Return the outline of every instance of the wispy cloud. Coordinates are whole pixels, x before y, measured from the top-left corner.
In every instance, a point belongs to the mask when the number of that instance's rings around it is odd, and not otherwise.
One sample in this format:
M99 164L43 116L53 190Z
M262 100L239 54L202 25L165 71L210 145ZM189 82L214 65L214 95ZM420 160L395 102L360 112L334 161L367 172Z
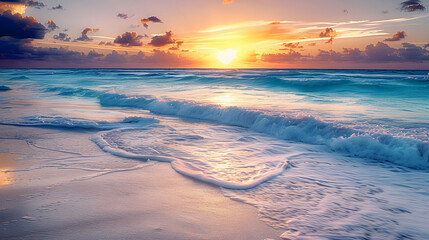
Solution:
M389 34L384 31L384 26L391 24L410 21L428 17L427 14L422 16L403 18L396 18L376 20L366 20L368 19L359 20L332 22L310 22L281 20L261 21L253 21L237 23L232 25L225 25L202 30L188 42L197 44L200 47L207 47L214 44L221 45L228 41L231 44L237 43L237 46L246 44L261 45L280 45L284 43L304 42L325 40L329 43L333 43L333 39L343 39L365 37L384 36ZM326 35L326 29L333 29Z

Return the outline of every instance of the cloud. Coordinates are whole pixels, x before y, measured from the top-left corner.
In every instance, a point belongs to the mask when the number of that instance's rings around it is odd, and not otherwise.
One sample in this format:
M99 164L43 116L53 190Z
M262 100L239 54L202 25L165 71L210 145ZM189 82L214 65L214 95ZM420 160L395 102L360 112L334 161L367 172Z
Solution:
M300 53L292 49L290 49L288 53L269 54L262 54L261 59L262 61L267 62L285 62L294 61L298 60L303 59L303 55Z
M144 18L140 20L144 27L147 28L148 28L148 23L152 22L155 23L162 23L162 22L158 17L152 16L148 18Z
M113 46L114 44L113 43L109 41L109 42L100 41L98 45Z
M63 10L63 6L59 4L59 5L52 7L51 10Z
M5 13L3 12L9 11L13 14L17 13L24 14L26 10L27 6L26 8L25 4L9 2L6 2L0 1L0 14Z
M24 62L24 64L27 60L40 61L57 61L68 62L79 61L83 55L82 53L68 50L63 48L36 48L31 45L31 39L22 39L0 38L0 59L8 61L13 60L21 60L18 62Z
M61 47L59 48L35 47L31 45L32 39L16 39L9 37L0 38L0 67L79 67L169 67L180 67L191 66L196 63L193 59L175 53L163 51L155 49L151 52L145 54L141 51L136 54L130 54L113 50L111 53L105 54L92 50L86 54L78 51L74 51Z
M88 33L92 32L96 32L100 30L97 28L85 28L82 32L80 37L75 40L80 41L91 41L92 39L88 37Z
M227 5L231 4L235 1L233 0L223 0L222 4Z
M400 10L407 12L422 11L424 11L426 8L422 5L420 0L408 0L403 2L402 1Z
M168 31L170 32L167 32L163 35L159 35L152 37L152 39L150 43L148 44L157 47L161 47L169 44L173 44L177 41L172 38L173 34L172 31Z
M298 42L296 43L284 43L281 45L285 48L283 49L279 49L282 50L286 50L298 48L302 48L304 47L299 45L300 43Z
M336 31L331 28L326 28L324 31L319 34L319 37L324 38L329 38L327 37L331 38L325 43L333 43L333 39L335 38L337 34Z
M118 12L117 17L124 19L128 19L129 18L128 14L124 13L119 13Z
M309 43L308 46L316 46L316 43Z
M66 41L64 42L68 42L72 39L67 35L69 34L63 33L59 33L58 35L54 35L53 37L55 40Z
M45 27L41 24L32 16L23 16L18 13L13 14L10 10L0 13L0 37L8 36L20 39L28 38L35 39L43 39L47 31Z
M429 48L429 44L425 44L424 47L424 49Z
M56 23L52 20L50 20L47 22L47 26L49 31L53 31L57 29L58 28L59 28Z
M25 2L26 6L31 7L37 8L38 9L42 8L46 6L44 3L32 0L29 0Z
M25 5L27 7L33 7L39 9L40 9L47 6L44 3L32 0L4 0L0 1L2 3L16 4Z
M171 47L167 50L180 50L180 47L183 45L184 41L176 41L176 46Z
M329 50L330 51L319 50L319 54L312 56L305 56L291 49L288 53L270 54L263 54L261 60L267 62L273 62L278 63L289 62L287 63L302 61L300 62L314 63L319 62L317 63L335 62L342 63L349 62L353 64L363 63L363 64L386 63L404 63L429 62L429 51L423 47L420 47L414 44L406 43L402 43L402 47L398 48L393 48L382 42L377 42L379 43L367 45L364 50L356 48L345 48L340 52Z
M405 38L407 35L405 31L399 31L395 34L394 34L392 38L389 38L383 40L385 41L399 41Z
M144 37L141 35L139 35L135 32L126 32L121 35L116 37L115 41L113 42L119 44L124 47L138 46L142 46L143 44L141 40Z

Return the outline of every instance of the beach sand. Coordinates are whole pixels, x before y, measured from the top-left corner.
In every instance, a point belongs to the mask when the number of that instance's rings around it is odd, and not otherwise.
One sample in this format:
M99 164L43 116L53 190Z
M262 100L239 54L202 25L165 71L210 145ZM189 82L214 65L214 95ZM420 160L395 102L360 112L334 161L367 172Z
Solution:
M1 125L2 139L0 139L0 182L0 239L227 239L278 239L283 231L273 229L258 219L257 210L252 206L237 202L223 196L218 187L199 182L176 173L169 164L152 161L144 162L116 157L102 151L88 139L95 131L71 131L54 129L10 126Z

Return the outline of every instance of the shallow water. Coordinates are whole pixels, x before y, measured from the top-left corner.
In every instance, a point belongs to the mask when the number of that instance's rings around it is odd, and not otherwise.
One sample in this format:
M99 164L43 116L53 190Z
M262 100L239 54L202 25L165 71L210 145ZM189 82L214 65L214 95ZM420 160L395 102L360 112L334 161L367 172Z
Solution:
M290 238L316 237L331 239L346 237L356 239L429 238L429 232L423 227L429 223L425 217L429 210L425 203L429 200L429 97L429 76L427 71L307 70L93 70L0 70L0 85L12 89L0 93L0 123L4 124L56 128L72 131L83 129L94 131L91 140L108 153L131 159L166 161L179 173L222 187L226 196L254 205L258 208L261 218L274 227L284 229Z

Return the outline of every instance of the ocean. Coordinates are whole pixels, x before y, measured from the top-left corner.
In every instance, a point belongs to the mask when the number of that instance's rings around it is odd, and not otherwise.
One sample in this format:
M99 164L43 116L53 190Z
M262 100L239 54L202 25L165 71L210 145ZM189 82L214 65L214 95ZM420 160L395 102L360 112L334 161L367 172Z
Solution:
M285 238L302 237L326 239L428 239L429 187L429 71L360 70L194 69L185 70L173 69L1 69L0 74L0 124L22 127L53 128L68 132L91 131L93 144L107 153L135 161L156 161L169 162L174 170L183 175L220 187L225 197L256 206L260 219L273 227L285 230ZM59 150L64 146L59 143L48 148Z

